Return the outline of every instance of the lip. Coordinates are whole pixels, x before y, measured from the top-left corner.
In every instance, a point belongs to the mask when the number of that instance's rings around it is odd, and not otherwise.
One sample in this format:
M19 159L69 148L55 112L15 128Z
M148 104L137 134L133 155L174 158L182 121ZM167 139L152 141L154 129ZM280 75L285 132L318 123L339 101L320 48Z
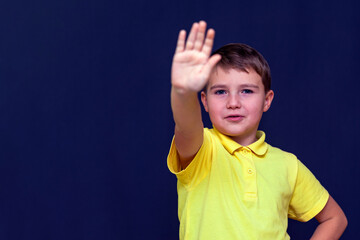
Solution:
M230 115L224 118L227 119L229 121L234 122L238 122L242 120L243 118L244 120L244 116L240 115L239 115L233 114L235 115Z

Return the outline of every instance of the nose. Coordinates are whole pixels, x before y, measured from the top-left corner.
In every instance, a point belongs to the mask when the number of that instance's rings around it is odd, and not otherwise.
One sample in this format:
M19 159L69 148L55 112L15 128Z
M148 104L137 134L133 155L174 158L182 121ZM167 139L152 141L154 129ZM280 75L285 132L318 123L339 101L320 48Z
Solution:
M235 94L230 94L232 95L229 95L227 103L227 108L232 109L236 109L241 107L240 97L239 96Z

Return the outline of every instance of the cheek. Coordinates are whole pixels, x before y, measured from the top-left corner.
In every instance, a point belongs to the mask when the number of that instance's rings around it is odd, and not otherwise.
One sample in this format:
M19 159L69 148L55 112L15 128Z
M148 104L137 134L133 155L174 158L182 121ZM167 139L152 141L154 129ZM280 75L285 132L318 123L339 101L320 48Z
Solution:
M247 109L249 109L247 110L255 114L262 114L264 109L264 104L262 102L258 102L260 103L250 105L250 107L249 105Z
M215 101L211 100L209 101L208 102L208 108L209 112L220 112L224 107L222 101L217 100Z

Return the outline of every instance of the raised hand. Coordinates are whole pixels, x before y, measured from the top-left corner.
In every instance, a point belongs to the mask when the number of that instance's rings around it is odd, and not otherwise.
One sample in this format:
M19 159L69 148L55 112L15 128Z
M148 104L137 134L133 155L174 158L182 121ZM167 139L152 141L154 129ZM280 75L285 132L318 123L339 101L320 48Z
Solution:
M179 34L175 54L173 59L171 75L173 89L179 92L198 92L202 90L206 84L209 78L211 72L216 63L221 59L221 55L216 55L210 56L212 50L215 32L212 28L208 30L205 37L206 25L206 21L201 21L198 23L194 23L187 39L185 30L181 30Z

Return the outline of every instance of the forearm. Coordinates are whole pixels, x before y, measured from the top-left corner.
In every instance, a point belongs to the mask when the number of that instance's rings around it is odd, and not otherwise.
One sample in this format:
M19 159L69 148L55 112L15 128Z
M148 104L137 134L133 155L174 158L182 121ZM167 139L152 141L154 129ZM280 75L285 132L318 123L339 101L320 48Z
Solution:
M179 92L172 86L171 95L171 103L175 125L175 144L180 158L180 162L183 169L189 164L198 150L202 144L203 138L203 125L201 115L201 109L198 98L196 92Z
M343 233L348 224L347 219L344 213L340 207L330 195L328 202L322 211L315 217L318 220L319 224L314 233L311 240L332 240L339 239Z
M333 218L335 219L330 219L318 225L312 237L311 236L311 240L336 240L340 238L344 231L347 225L347 221L343 219L339 218Z
M179 90L173 86L171 90L171 105L174 119L176 127L176 130L180 132L186 136L196 134L200 131L198 130L203 128L201 113L201 107L196 92L187 91Z

